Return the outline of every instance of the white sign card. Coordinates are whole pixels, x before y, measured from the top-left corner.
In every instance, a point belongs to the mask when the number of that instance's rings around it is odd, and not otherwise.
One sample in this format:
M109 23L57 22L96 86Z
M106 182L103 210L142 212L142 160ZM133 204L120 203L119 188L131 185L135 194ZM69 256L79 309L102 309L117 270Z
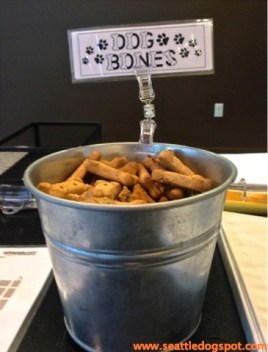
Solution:
M139 25L122 27L100 28L94 28L74 30L69 30L68 33L72 78L73 82L113 78L133 77L137 71L149 71L151 74L162 75L195 74L209 74L214 72L213 61L213 23L212 19L201 19L199 20L186 21L175 23L166 23Z

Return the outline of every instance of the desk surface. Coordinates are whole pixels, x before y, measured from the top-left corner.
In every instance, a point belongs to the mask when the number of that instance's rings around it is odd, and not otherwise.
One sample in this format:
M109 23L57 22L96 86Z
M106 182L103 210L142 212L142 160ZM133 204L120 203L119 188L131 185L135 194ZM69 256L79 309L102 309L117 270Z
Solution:
M203 309L202 318L199 328L191 339L192 342L223 343L221 342L232 343L241 342L242 344L246 343L245 337L231 289L221 257L217 248L216 248L208 283ZM29 326L18 348L18 352L30 352L34 351L43 352L58 351L56 352L84 351L75 344L69 336L63 322L63 314L56 286L53 280L48 289L35 314L33 319L29 322ZM6 215L0 214L0 245L33 245L44 244L44 239L37 210L27 210L11 215ZM0 177L0 181L7 178L15 175L20 177L22 169L25 165L25 160L22 159L19 163Z

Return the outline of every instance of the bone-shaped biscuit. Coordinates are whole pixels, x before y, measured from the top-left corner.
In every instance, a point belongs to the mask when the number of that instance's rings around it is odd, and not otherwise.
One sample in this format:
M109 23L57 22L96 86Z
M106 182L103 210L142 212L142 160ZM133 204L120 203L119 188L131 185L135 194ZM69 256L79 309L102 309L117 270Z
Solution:
M211 189L212 183L210 179L207 179L199 175L195 175L191 176L183 175L175 172L160 170L154 170L152 173L152 179L159 182L166 184L168 184L172 186L185 188L193 191L202 192L207 191Z
M119 169L116 169L100 162L101 161L88 160L87 166L87 170L95 175L97 175L105 179L113 181L116 181L126 186L133 186L139 182L139 178L136 176L126 172Z
M171 171L177 172L181 174L190 176L194 175L194 172L182 162L179 158L175 156L175 154L173 150L164 150L159 153L159 162L162 167L167 169Z
M154 200L158 199L162 196L164 192L164 186L157 182L152 180L151 176L147 170L143 165L144 164L139 164L139 176L140 182L143 187L149 194Z
M87 164L88 160L100 160L101 156L101 155L98 151L94 150L88 155L88 156L78 167L72 174L68 179L71 180L83 180L87 172Z

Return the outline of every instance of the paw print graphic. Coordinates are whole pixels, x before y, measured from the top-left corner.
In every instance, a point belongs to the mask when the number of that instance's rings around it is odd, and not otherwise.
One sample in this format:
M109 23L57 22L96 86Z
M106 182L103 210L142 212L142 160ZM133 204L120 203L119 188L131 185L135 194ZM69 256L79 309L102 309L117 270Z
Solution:
M201 49L197 49L196 51L195 49L195 55L197 56L201 56L202 54L202 50Z
M157 39L156 41L158 42L160 46L167 45L167 44L169 40L169 39L166 35L165 33L161 33L163 34L159 34Z
M186 49L188 48L182 48L179 53L180 54L182 58L184 58L188 57L188 56L190 52Z
M97 54L95 58L94 59L97 64L102 64L104 60L104 59L103 55Z
M178 34L177 33L174 37L174 40L176 44L182 44L183 43L185 38L183 37L181 33Z
M100 49L101 50L106 50L108 46L108 44L106 40L104 39L100 39L99 43L97 45Z
M94 49L90 46L89 45L86 49L86 53L90 55L94 52Z
M192 39L190 40L189 41L189 46L194 47L198 44L197 43L196 39Z
M89 63L89 59L86 57L85 56L82 60L83 65L84 64L88 64Z

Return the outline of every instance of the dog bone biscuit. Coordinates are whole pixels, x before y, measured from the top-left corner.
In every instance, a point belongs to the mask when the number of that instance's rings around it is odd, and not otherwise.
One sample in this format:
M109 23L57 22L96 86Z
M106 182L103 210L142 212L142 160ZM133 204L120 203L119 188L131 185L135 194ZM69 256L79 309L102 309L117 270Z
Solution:
M108 197L88 197L90 198L86 198L85 203L102 204L116 204L116 201L115 200Z
M72 193L81 194L88 190L91 186L80 181L74 180L68 180L60 183L52 184L49 190L49 194L56 197L65 198L68 194Z
M86 203L99 204L104 204L109 205L113 204L122 205L134 205L145 204L148 203L144 200L140 199L136 199L129 202L118 201L116 200L111 199L108 197L93 197L86 200Z
M88 156L78 167L71 175L68 179L69 180L75 180L82 181L85 176L87 172L87 163L89 159L92 160L100 160L101 156L101 155L98 151L94 150L88 155Z
M101 160L101 162L109 166L117 169L122 167L128 163L127 158L125 157L117 157L113 158L113 159L109 161L105 160Z
M169 200L175 200L182 199L184 196L185 195L183 189L181 188L175 187L177 188L170 188L165 190L165 195L168 199Z
M130 197L131 193L131 191L125 186L124 185L121 191L118 196L118 199L122 202L127 202L129 197Z
M49 194L49 192L51 188L52 185L50 183L46 182L40 182L37 186L38 189L43 192Z
M174 151L172 150L165 150L160 152L159 157L159 162L162 167L167 169L171 171L177 172L181 174L190 176L194 175L194 172L183 163L180 159L176 157Z
M154 158L150 156L148 156L143 159L142 163L146 168L152 172L153 170L158 169L163 169L163 167L159 165L159 160L158 158Z
M119 169L122 171L123 171L127 172L131 174L137 175L139 171L139 164L137 162L133 161L132 162L128 162L128 163Z
M113 168L108 165L101 163L100 161L88 160L87 169L90 172L94 174L102 177L107 180L116 181L126 186L132 186L138 183L140 179L136 176L118 169Z
M115 199L118 195L120 192L122 188L120 184L117 182L111 181L111 182L103 180L97 180L94 184L94 186L87 192L93 197L107 197L113 199Z
M154 203L155 201L151 198L143 187L138 183L133 187L133 191L130 196L129 199L129 201L138 200L143 200L148 203Z
M199 192L203 192L208 190L210 189L212 185L211 180L203 178L203 177L198 175L188 176L169 171L159 170L154 170L152 174L152 179L162 183L171 185L176 187L180 187Z
M163 195L164 189L163 185L152 180L151 176L147 170L143 165L144 164L140 164L139 167L139 176L140 182L143 187L155 201L156 200L158 199Z

